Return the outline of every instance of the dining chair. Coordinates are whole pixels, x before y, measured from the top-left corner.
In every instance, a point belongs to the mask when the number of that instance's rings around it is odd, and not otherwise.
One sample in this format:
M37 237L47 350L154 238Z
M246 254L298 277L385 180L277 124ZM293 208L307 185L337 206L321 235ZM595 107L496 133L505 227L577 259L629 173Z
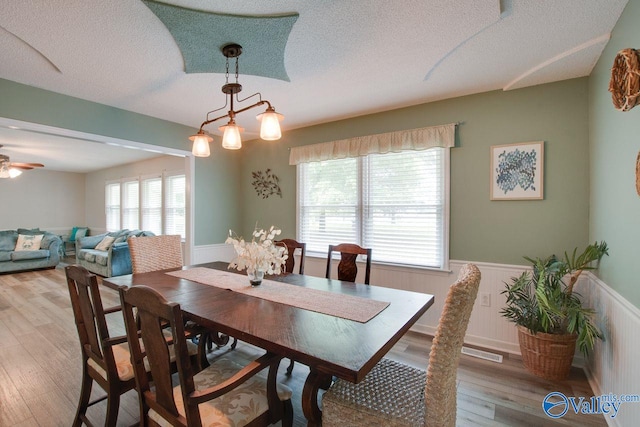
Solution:
M306 249L306 243L302 243L297 241L293 239L281 239L274 242L279 245L284 245L287 249L288 257L285 263L285 272L290 273L294 272L295 265L295 261L294 254L297 249L300 249L300 262L299 267L298 274L304 274L305 255Z
M121 302L125 319L125 325L131 348L132 359L140 400L140 416L141 426L229 426L234 425L265 426L282 420L282 426L292 426L293 412L291 401L292 392L288 387L276 383L277 371L281 356L267 353L243 366L230 357L218 359L208 367L196 374L187 355L183 315L179 304L168 301L154 289L142 285L129 288L120 288ZM162 324L168 324L172 336L178 370L178 385L173 385L170 367L168 363L170 350L164 337ZM153 379L152 388L145 372L144 356L147 357ZM138 333L134 307L137 311L140 329ZM261 372L268 367L268 376ZM138 338L140 333L143 348Z
M481 276L478 268L472 264L467 264L462 267L457 280L449 289L430 352L428 366L426 371L383 358L361 382L357 384L338 379L323 396L322 401L323 410L322 417L322 427L352 426L350 427L379 425L390 426L404 426L453 427L456 423L456 374L464 338L478 290Z
M121 311L121 307L104 308L98 286L97 276L80 266L73 265L65 267L65 271L75 322L79 337L82 356L82 376L80 398L72 426L76 427L85 424L92 425L86 416L86 412L89 407L107 398L107 407L105 425L112 426L116 425L121 395L135 387L135 383L126 336L110 337L106 316L108 314ZM89 401L94 380L106 392L106 396Z
M306 243L299 242L294 239L281 239L274 242L278 245L282 245L286 247L287 251L288 257L285 262L285 273L293 273L295 268L295 260L294 255L296 250L300 248L300 260L298 274L304 274L304 268L306 248ZM295 362L292 358L286 371L286 375L291 375L294 367Z
M181 235L159 235L157 236L131 237L127 239L128 244L131 257L132 271L134 274L168 269L182 268L183 264Z
M110 337L107 314L121 313L121 305L104 309L96 275L81 266L72 265L65 267L65 271L74 318L79 337L82 357L82 374L81 389L77 411L72 426L77 427L84 423L91 426L91 422L86 418L86 412L89 407L106 399L107 407L105 425L110 427L116 425L121 395L136 387L128 342L126 335ZM106 392L105 396L89 401L94 380ZM198 348L191 343L188 347L189 355L197 366L201 367ZM175 372L175 358L170 361Z
M176 269L183 267L182 244L182 239L180 235L159 235L157 236L131 237L127 239L131 256L132 270L134 274L163 270ZM206 354L209 342L213 339L217 339L216 344L220 347L228 342L229 338L225 335L219 334L215 331L210 331L192 322L187 322L185 330L188 338L197 342L200 354L201 368L208 365ZM235 348L235 341L232 347Z
M370 281L371 260L372 248L363 248L355 244L344 243L337 245L329 245L328 250L326 274L326 278L330 279L332 256L332 252L339 252L341 255L341 259L338 265L338 280L344 281L355 282L358 271L356 261L358 255L366 255L366 261L365 278L364 283L369 285Z

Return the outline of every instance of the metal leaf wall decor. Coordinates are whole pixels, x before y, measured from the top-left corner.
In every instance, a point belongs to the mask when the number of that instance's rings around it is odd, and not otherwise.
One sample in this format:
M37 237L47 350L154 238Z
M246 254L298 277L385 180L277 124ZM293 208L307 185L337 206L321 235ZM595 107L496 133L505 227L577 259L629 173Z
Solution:
M273 195L279 195L282 199L282 192L279 185L279 179L269 168L264 171L258 171L252 172L252 177L253 179L252 184L258 195L262 197L263 199Z

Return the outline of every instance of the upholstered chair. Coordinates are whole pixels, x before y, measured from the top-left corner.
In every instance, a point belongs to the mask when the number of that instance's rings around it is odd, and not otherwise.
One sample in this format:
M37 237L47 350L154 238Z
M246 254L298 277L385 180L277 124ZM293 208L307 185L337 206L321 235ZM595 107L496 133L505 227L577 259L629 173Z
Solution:
M181 268L183 264L181 235L160 235L158 236L132 237L127 239L128 244L131 257L132 271L134 274L169 269Z
M277 371L281 356L269 353L247 364L241 364L230 356L217 360L208 367L196 374L188 357L182 312L179 304L169 302L155 290L146 286L134 286L127 289L121 287L120 292L127 333L131 347L132 358L139 395L142 426L265 426L282 420L282 425L287 427L292 425L291 389L276 383ZM168 361L170 350L163 334L163 325L168 325L173 342L178 370L178 385L174 385ZM145 372L144 354L148 359L153 381L152 388ZM137 311L140 326L138 330L134 307ZM139 333L144 349L138 339Z
M440 427L454 427L456 423L456 374L464 338L480 282L480 272L474 264L468 264L463 266L455 283L450 287L431 348L428 367L426 371L384 358L375 366L362 382L355 384L338 379L323 396L322 404L323 408L322 427L357 426L413 427L417 426Z

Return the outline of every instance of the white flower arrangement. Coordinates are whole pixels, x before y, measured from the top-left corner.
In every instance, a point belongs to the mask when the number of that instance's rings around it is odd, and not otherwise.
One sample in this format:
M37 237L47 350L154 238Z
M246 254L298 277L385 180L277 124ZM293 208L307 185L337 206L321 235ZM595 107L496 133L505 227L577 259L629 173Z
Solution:
M246 269L250 273L261 270L266 274L280 274L288 256L286 247L274 244L274 237L281 234L281 230L271 226L268 232L262 229L258 230L254 230L251 242L247 242L243 238L238 236L230 230L229 236L224 243L233 244L237 257L229 264L228 268L235 268L240 271Z

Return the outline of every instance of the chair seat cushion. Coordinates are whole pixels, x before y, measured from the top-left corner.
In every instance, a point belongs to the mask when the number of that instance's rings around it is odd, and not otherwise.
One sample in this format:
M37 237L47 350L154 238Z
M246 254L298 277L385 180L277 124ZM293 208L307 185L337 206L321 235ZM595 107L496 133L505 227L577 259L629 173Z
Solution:
M122 381L127 381L134 378L134 374L128 343L124 343L113 346L112 348L119 379ZM100 376L106 380L107 376L106 371L96 362L90 357L87 362L93 369L97 371ZM198 354L198 349L196 345L189 341L187 341L189 355L193 356ZM175 356L173 350L173 345L169 346L170 358L171 362L175 361ZM145 359L145 367L147 371L150 371L146 357ZM141 349L144 353L144 347L141 339L140 343ZM164 332L168 339L171 338L170 333Z
M203 426L229 427L245 425L256 417L268 410L266 369L251 378L236 388L217 398L201 404L199 408ZM231 377L243 367L231 360L222 358L213 363L208 367L194 376L195 390L201 390L214 386ZM174 399L179 413L185 417L183 397L180 386L175 386L174 391ZM287 386L277 383L278 398L282 401L290 399L293 393ZM162 427L168 427L172 425L155 411L151 409L148 416Z
M404 427L423 426L425 413L424 393L426 381L426 372L422 370L407 365L383 358L361 382L357 384L338 379L324 395L322 400L323 412L323 426L375 426Z

